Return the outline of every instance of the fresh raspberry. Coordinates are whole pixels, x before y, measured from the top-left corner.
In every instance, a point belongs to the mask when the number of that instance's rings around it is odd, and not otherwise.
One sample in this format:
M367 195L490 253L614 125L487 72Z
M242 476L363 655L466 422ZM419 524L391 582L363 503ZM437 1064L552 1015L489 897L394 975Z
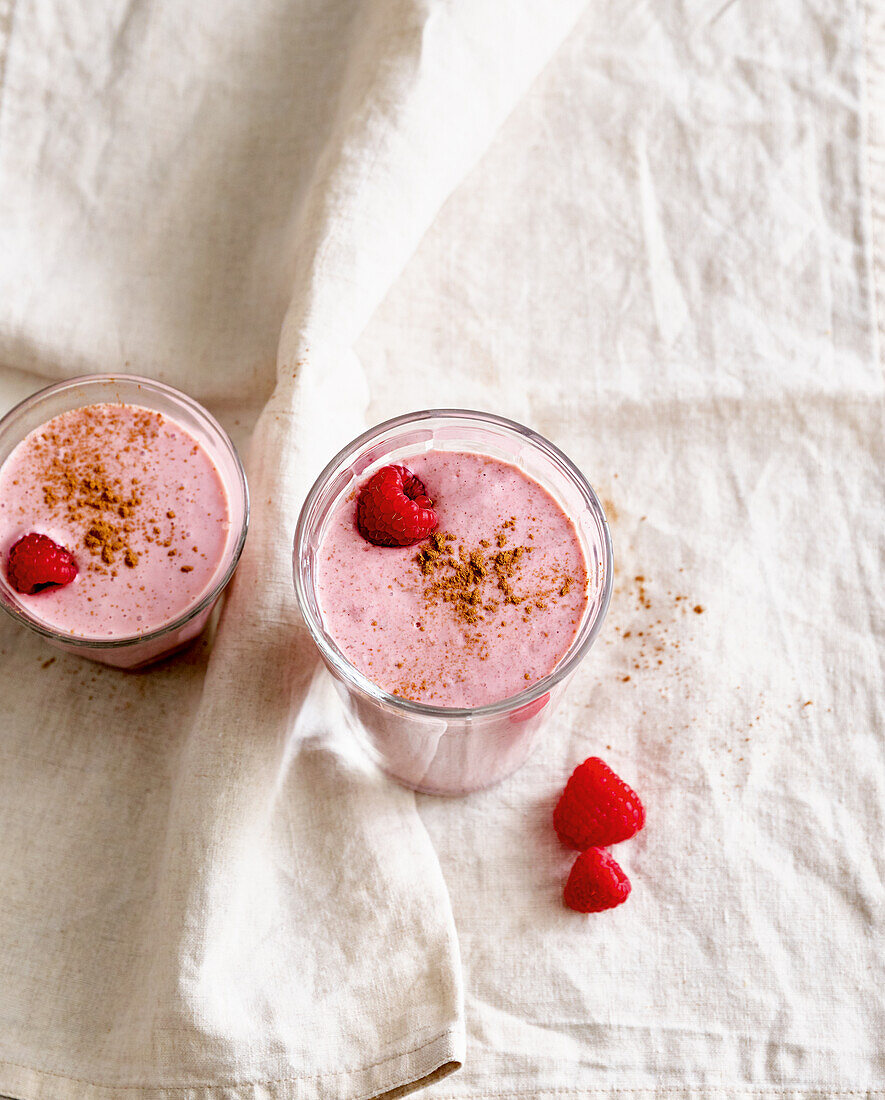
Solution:
M30 532L21 538L10 549L7 559L7 576L14 589L23 594L33 594L51 587L62 587L74 581L78 571L73 555L46 535Z
M370 543L381 546L409 546L425 539L437 527L438 519L424 485L419 478L404 466L390 465L379 469L361 489L357 501L357 525L362 536Z
M582 913L599 912L616 907L626 901L631 889L630 881L622 869L610 854L601 847L591 847L579 855L570 873L564 889L564 902L569 908Z
M590 757L577 767L568 781L553 814L554 826L561 842L581 851L594 846L609 845L628 839L641 829L645 822L645 811L637 794L598 757Z

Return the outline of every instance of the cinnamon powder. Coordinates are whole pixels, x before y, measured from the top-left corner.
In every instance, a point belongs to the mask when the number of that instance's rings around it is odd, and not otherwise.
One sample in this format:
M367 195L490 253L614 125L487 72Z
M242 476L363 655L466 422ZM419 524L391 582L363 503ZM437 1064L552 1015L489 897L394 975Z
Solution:
M463 545L449 532L434 532L409 563L409 572L417 565L427 610L446 609L464 629L463 638L466 653L481 660L488 659L490 648L502 637L494 620L504 606L520 608L522 622L529 622L531 609L546 610L550 601L555 602L566 595L576 581L571 575L563 572L555 576L526 575L525 567L534 548L526 545L508 546L511 531L516 527L512 517L472 547ZM393 690L393 694L409 698L423 698L427 690L427 683L404 678ZM399 661L395 667L401 668L408 662Z
M86 406L73 422L45 425L36 442L35 475L47 507L70 527L81 532L81 546L88 554L85 569L112 574L119 555L127 569L136 569L141 556L132 543L154 542L169 547L175 535L174 511L165 512L170 530L162 531L155 516L145 515L137 477L129 478L127 484L109 475L103 458L110 451L151 450L164 422L163 414L139 409L134 417L130 406L126 416L115 417L113 409L106 406Z

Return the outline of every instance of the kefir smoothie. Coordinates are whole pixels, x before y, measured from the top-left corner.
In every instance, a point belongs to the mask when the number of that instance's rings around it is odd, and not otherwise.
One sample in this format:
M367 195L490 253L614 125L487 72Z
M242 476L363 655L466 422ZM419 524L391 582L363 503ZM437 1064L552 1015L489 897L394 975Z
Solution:
M176 619L193 607L216 581L231 538L230 510L225 487L213 460L201 444L170 416L137 405L101 403L64 411L28 434L12 451L0 469L0 557L21 606L54 631L84 639L117 639L149 633ZM52 583L35 584L46 548L55 545L71 566ZM52 567L52 550L44 561Z
M428 506L425 536L406 546L377 545L370 540L359 516L361 489L339 505L330 518L317 554L317 598L326 629L349 661L369 679L394 696L449 708L475 707L513 697L554 670L576 636L588 605L588 574L584 553L575 527L558 503L540 484L511 464L479 453L430 450L396 467L412 496Z

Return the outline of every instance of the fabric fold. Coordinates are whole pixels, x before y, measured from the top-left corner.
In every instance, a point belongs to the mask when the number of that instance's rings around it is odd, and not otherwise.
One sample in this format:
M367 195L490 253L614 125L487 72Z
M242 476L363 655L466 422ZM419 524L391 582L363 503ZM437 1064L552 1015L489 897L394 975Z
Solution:
M0 908L0 1091L23 1097L257 1097L346 1100L402 1094L457 1069L463 1057L462 997L456 931L439 865L410 793L393 785L361 757L345 728L340 703L297 616L291 574L291 541L301 500L325 460L363 425L368 389L352 345L443 202L571 25L581 5L572 0L521 5L503 34L501 2L454 6L433 0L376 0L340 9L341 42L327 138L279 233L293 290L279 349L276 387L256 426L248 464L254 516L247 547L221 617L211 658L206 645L178 663L135 677L84 668L68 657L43 671L40 642L2 627L12 689L0 829L14 842L0 856L0 875L14 886ZM217 61L244 26L197 14L179 30L188 36L188 66L168 73L178 105L156 113L146 133L119 128L133 104L121 102L113 129L97 110L84 162L67 163L71 146L49 135L34 164L82 184L69 197L52 188L17 188L7 201L15 247L29 271L37 269L34 194L72 219L86 207L108 243L88 242L96 287L113 279L122 248L113 230L143 179L152 177L151 147L165 152L176 123L205 117L199 71ZM131 303L116 313L117 298L137 292L143 254L134 242L126 282L99 323L80 309L76 293L47 310L19 293L8 299L2 349L52 373L58 344L31 331L40 318L60 318L73 374L86 363L106 364L110 328L125 350ZM134 7L123 27L98 9L69 15L68 39L91 42L96 69L124 42L125 66L141 72L148 50L156 81L165 69L157 44L178 18L159 4L148 13ZM41 20L23 7L7 46L3 124L8 138L39 114L38 97L22 81L24 59L57 24L48 4ZM150 261L181 273L174 190L165 200L166 235L148 221ZM35 84L54 104L65 92L60 76L40 70ZM87 128L90 100L80 97L60 133ZM6 178L29 152L14 142L7 153ZM305 55L319 31L302 12ZM98 185L127 174L126 197ZM188 388L187 363L180 362L171 379ZM177 325L200 303L177 302ZM135 343L141 358L152 341L141 330ZM195 393L216 384L194 373ZM195 159L204 145L192 128Z

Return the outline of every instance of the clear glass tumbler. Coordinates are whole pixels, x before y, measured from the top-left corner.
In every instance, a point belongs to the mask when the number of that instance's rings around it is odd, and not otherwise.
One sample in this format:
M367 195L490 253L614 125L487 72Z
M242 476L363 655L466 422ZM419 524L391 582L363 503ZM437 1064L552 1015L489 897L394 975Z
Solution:
M567 457L548 440L519 424L488 413L448 409L416 412L381 423L346 446L324 469L305 500L296 529L293 560L295 586L301 612L323 659L348 706L354 731L379 765L399 782L424 793L459 795L494 784L516 770L526 760L578 664L585 658L602 625L611 596L613 564L610 535L601 504L585 478ZM317 556L327 522L338 504L382 465L408 462L410 457L431 450L472 451L516 465L551 493L574 523L587 560L589 602L575 639L553 671L512 698L471 708L446 708L395 697L378 687L346 659L326 629L316 591Z
M187 430L206 450L215 463L227 493L230 512L230 530L223 558L211 586L194 605L166 625L142 634L108 639L92 639L64 633L48 626L22 606L15 591L0 569L0 605L16 620L47 639L55 647L118 668L137 669L166 657L190 643L204 628L221 593L233 576L246 538L249 515L249 497L244 469L230 438L217 421L197 401L163 383L132 375L96 375L78 377L44 388L17 405L0 420L0 466L27 434L58 414L87 405L105 403L136 405L167 415Z

